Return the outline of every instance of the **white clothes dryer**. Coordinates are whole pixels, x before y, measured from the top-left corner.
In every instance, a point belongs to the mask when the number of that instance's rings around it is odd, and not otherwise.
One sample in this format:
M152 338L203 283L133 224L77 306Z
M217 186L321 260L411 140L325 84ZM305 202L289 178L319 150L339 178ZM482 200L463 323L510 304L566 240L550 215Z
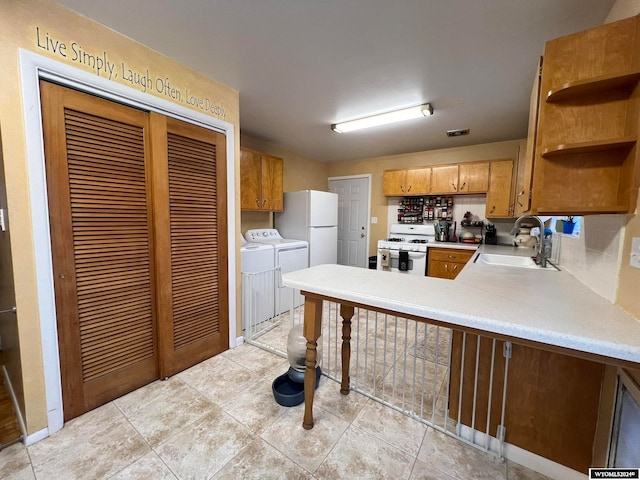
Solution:
M274 246L263 243L248 242L241 236L241 263L242 281L241 285L242 299L242 330L251 338L252 331L247 332L247 329L253 329L263 322L275 317L275 299L277 280L275 266Z
M245 235L246 241L272 245L274 249L274 258L275 266L279 268L281 274L303 269L309 267L309 245L307 241L302 240L286 239L282 237L276 229L253 229L247 231ZM275 314L278 315L303 304L304 300L301 294L288 287L281 286L279 278L276 289L276 295Z

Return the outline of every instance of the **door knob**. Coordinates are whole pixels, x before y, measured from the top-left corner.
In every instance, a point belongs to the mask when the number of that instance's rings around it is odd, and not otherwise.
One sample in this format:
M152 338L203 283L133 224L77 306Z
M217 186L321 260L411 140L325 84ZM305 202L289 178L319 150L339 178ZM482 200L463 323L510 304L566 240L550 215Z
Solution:
M361 238L364 238L365 236L365 234L363 233L361 233Z

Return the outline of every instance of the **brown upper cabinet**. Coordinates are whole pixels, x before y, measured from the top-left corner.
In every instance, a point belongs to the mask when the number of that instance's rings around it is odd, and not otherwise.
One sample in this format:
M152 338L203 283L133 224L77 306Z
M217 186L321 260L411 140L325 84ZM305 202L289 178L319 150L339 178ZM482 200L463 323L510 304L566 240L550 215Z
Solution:
M532 199L532 212L559 215L570 214L629 213L635 211L640 181L637 143L640 108L640 34L639 27L640 15L547 42L545 46L541 85L541 94L535 154Z
M479 162L477 163L463 163L459 165L458 193L482 193L487 192L489 185L489 162Z
M283 211L283 159L247 149L241 149L241 162L240 166L241 182L241 209L253 211Z
M383 192L385 196L423 195L430 193L431 171L430 167L417 168L397 170L388 170L384 172L383 181Z
M509 159L505 160L490 161L490 177L489 188L487 192L486 205L486 212L485 214L487 218L496 218L500 217L509 218L513 218L513 198L512 193L513 167L513 160Z
M458 183L459 165L452 165L432 166L431 194L453 194L458 193Z
M526 141L521 142L519 146L517 161L514 167L514 179L513 183L514 189L514 217L519 217L525 214L531 213L531 195L533 176L533 171L539 112L541 76L543 61L541 56L536 70L530 100L530 110L528 126L528 132Z

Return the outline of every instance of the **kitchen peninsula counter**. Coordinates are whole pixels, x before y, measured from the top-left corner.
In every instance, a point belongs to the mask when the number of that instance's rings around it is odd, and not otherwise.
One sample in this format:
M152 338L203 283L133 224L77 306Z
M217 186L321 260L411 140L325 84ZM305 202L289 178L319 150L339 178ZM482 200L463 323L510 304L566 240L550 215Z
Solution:
M640 368L640 321L592 291L567 272L480 264L473 262L479 253L531 255L532 250L512 247L483 245L454 281L431 277L424 277L338 265L322 265L282 275L284 285L298 289L313 296L353 305L367 307L432 321L448 327L490 334L505 339L562 351L567 354L610 364Z

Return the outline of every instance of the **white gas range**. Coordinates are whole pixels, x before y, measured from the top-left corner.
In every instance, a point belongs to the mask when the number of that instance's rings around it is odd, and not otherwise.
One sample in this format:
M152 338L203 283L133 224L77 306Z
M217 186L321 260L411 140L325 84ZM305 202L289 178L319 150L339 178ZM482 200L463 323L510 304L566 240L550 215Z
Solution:
M398 272L422 276L426 275L427 259L427 243L435 242L435 228L433 224L392 224L388 239L378 241L377 250L377 270Z

